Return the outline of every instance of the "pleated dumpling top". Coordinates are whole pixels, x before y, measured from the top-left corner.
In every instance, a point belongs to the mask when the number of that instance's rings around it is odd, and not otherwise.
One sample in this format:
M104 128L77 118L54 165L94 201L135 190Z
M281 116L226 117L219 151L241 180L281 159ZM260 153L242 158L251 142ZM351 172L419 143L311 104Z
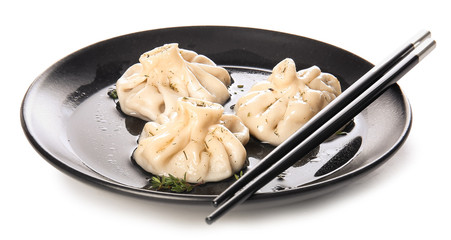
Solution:
M223 115L224 108L219 104L197 99L184 97L177 100L177 110L165 123L147 122L139 139L138 146L133 155L137 164L150 173L157 175L172 175L182 179L186 177L186 181L194 183L201 182L215 182L228 178L244 167L247 158L244 146L249 140L249 131L236 115Z
M166 44L143 54L139 57L139 62L131 66L121 77L116 84L121 110L126 114L149 121L159 121L159 118L166 120L169 115L176 110L177 97L191 97L222 104L226 102L229 98L229 93L227 89L231 82L230 74L223 68L218 66L211 60L205 56L201 55L189 50L179 49L178 44L174 43L172 44Z
M267 142L273 145L279 145L301 127L317 113L341 93L341 87L337 78L328 73L322 73L320 69L316 66L311 67L297 72L295 64L292 59L287 58L276 65L267 80L255 84L247 94L240 98L235 107L236 114L241 118L243 122L249 129L251 135L264 142Z

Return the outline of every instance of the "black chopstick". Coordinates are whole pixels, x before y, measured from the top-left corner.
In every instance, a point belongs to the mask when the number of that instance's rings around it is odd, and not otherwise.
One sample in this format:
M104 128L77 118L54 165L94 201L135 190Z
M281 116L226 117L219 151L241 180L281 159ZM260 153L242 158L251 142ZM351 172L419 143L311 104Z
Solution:
M352 85L321 111L305 125L271 153L256 166L245 174L236 182L227 189L213 201L214 205L218 205L225 200L230 199L215 210L213 213L206 218L207 223L211 223L224 214L234 206L242 202L282 172L288 168L311 150L320 144L354 117L382 94L385 90L399 79L406 73L434 48L436 42L428 38L431 32L421 32L420 34L394 54L383 63L375 67Z
M283 143L276 148L263 159L252 169L245 174L237 181L215 198L212 202L214 206L217 206L232 196L245 185L272 165L285 155L322 125L329 119L336 114L376 81L379 78L415 48L420 43L431 35L429 31L421 31L386 60L382 63L374 67L346 90L339 96L315 116Z

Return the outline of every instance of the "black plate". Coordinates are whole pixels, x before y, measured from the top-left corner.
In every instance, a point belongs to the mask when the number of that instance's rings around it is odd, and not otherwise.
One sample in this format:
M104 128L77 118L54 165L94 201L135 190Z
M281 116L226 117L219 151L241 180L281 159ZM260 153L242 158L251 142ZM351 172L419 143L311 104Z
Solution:
M107 91L113 87L116 81L128 67L138 61L140 54L166 43L178 42L181 48L190 49L207 56L230 71L235 84L230 87L231 99L225 106L226 111L232 111L231 107L240 95L255 82L265 79L275 65L286 57L294 58L298 69L317 65L325 72L333 73L341 82L344 90L372 67L372 64L353 54L339 48L314 40L298 36L266 30L233 27L199 26L161 29L130 34L100 42L80 50L55 63L33 82L23 100L21 115L23 129L30 142L43 157L56 167L73 176L115 190L154 198L197 202L210 201L231 183L233 178L217 183L209 183L198 187L190 193L175 193L150 190L146 187L148 175L140 170L129 158L136 145L136 140L144 123L140 120L125 116L115 109L115 102L107 96ZM356 178L363 176L385 161L400 147L407 136L411 125L411 112L409 103L396 84L354 119L352 126L347 129L347 134L331 138L257 193L251 199L268 199L294 197L298 199L316 196L331 191ZM304 164L313 164L320 158L332 158L337 156L354 159L349 165L326 178L304 185L305 180L300 172ZM247 146L250 169L273 148L253 139ZM351 150L340 151L344 146L351 146ZM237 84L245 86L238 89Z

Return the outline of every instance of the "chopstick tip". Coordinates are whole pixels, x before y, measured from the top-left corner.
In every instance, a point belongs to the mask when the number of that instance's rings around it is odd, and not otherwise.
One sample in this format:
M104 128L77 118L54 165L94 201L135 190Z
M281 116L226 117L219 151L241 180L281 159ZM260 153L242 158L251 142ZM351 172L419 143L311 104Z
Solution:
M205 222L209 225L210 225L215 221L209 216L205 218Z
M428 30L424 30L426 29L422 30L412 39L411 43L412 43L414 47L416 47L422 43L422 42L431 37L431 32Z
M415 53L418 57L420 62L421 61L434 49L435 49L436 45L436 41L432 39L429 39L425 41L424 44L421 45L415 49Z

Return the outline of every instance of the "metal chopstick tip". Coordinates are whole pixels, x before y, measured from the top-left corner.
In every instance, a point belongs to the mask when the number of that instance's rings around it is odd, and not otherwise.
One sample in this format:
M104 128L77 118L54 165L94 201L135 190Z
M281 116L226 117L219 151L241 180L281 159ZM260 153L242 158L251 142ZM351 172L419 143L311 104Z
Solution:
M428 39L426 40L414 50L419 59L419 61L422 61L436 46L436 41L432 39Z
M410 41L414 46L415 47L416 47L422 43L422 42L431 37L431 32L427 30L422 30Z

